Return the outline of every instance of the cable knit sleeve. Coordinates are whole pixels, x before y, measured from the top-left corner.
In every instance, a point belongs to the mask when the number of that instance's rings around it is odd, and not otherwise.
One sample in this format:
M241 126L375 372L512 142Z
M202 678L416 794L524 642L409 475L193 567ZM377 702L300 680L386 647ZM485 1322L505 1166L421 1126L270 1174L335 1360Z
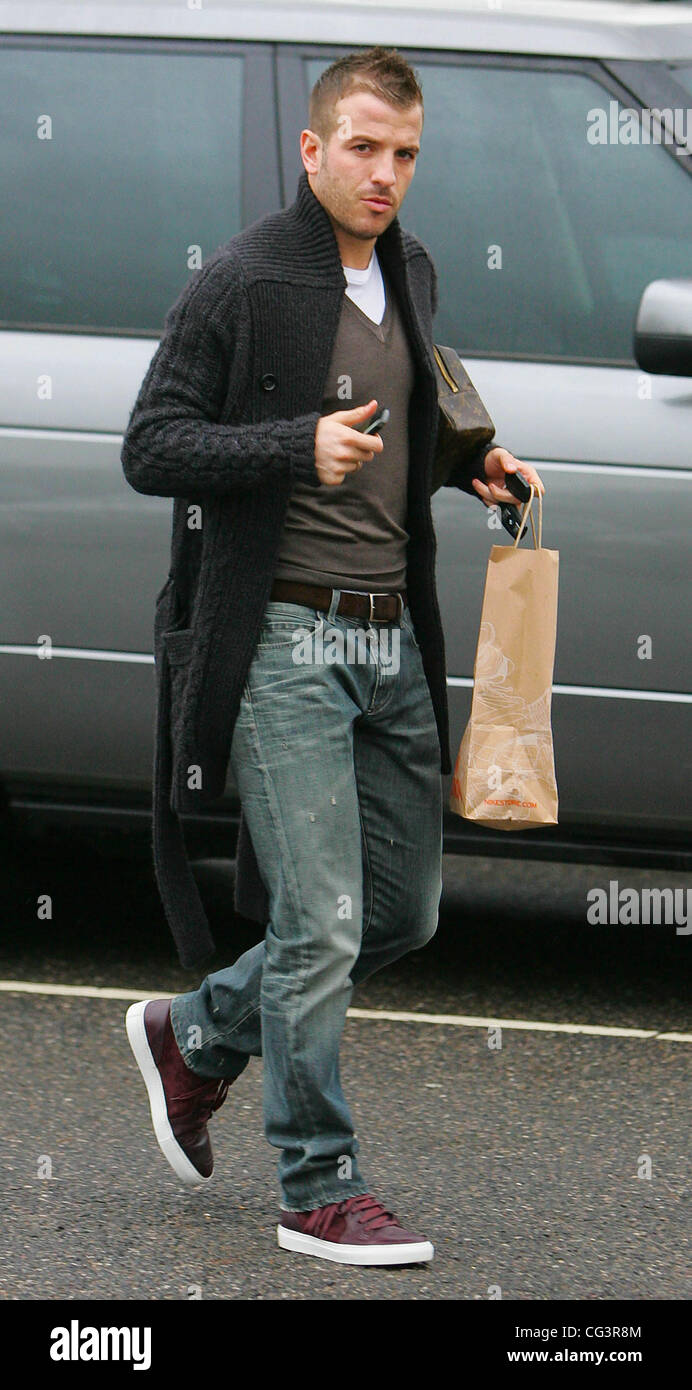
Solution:
M321 486L315 465L315 433L320 414L319 410L290 419L275 419L253 424L218 423L237 361L242 359L249 330L240 265L227 257L211 259L188 283L166 316L163 334L141 386L124 435L121 462L127 482L139 493L170 497L209 494L220 496L248 490L284 475L316 487Z
M486 445L481 447L473 458L463 466L452 470L443 486L455 487L477 498L478 494L472 486L472 479L477 478L482 482L486 482L484 463L486 455L493 449L504 446L498 445L494 440Z

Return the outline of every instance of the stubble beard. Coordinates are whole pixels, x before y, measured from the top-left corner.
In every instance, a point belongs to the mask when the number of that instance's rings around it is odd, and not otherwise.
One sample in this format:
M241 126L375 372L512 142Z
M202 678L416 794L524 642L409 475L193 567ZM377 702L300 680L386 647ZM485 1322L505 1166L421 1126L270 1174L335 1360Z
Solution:
M325 156L320 171L320 192L326 199L327 210L343 231L353 238L369 241L376 239L390 224L396 214L395 207L390 208L391 215L388 222L375 228L367 229L353 225L350 220L351 214L348 199L344 194L340 181L331 174Z

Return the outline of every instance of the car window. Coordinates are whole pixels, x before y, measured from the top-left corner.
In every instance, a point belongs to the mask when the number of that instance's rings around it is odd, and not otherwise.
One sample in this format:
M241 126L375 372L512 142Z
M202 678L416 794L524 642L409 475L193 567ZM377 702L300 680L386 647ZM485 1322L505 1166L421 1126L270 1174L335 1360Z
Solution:
M414 59L424 92L425 120L416 171L401 213L402 224L420 237L434 256L440 279L440 304L435 322L436 338L468 353L632 361L632 332L638 301L646 283L658 277L692 275L692 180L666 151L651 144L589 143L587 132L596 128L595 108L609 114L610 93L591 77L574 71L433 63ZM308 85L313 84L327 62L306 59Z
M684 88L692 93L692 64L677 66L672 69L675 78Z
M0 88L4 113L0 127L0 180L4 203L0 226L0 322L5 326L160 331L167 310L196 267L194 247L200 246L202 260L241 227L241 163L243 56L228 55L7 46L0 49Z

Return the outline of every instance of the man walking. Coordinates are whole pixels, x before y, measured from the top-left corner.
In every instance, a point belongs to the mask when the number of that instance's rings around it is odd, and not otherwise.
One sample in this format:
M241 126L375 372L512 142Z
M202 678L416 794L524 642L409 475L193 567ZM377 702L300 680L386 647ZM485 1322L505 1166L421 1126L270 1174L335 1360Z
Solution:
M279 1155L281 1247L345 1263L398 1264L432 1259L432 1243L406 1229L368 1187L339 1074L339 1045L354 984L429 940L436 930L441 889L442 809L440 772L450 772L444 646L434 581L434 542L429 495L437 413L431 331L437 296L434 266L423 244L400 227L397 215L413 175L424 121L417 75L395 50L376 48L340 59L325 71L312 91L296 201L231 238L190 280L172 310L131 416L121 455L126 478L140 492L175 498L171 572L157 600L156 642L159 691L154 818L155 863L164 906L184 964L207 956L213 943L186 861L177 815L222 795L229 758L242 806L235 902L267 925L264 940L188 994L133 1005L127 1016L128 1036L146 1083L157 1141L180 1179L194 1186L208 1181L214 1168L207 1123L252 1055L262 1056L265 1133ZM514 501L501 479L519 464L508 451L493 445L450 482L489 504ZM390 414L381 432L361 432L384 406ZM521 463L526 476L544 492L536 471Z

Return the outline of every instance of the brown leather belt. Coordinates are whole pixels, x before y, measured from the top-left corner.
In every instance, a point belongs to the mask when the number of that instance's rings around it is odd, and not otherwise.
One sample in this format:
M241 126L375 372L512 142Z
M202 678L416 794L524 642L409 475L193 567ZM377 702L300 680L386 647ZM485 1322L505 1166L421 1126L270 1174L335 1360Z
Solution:
M371 621L390 622L399 620L407 601L406 590L402 589L394 593L376 593L342 590L336 613L345 617L363 618ZM274 580L270 596L272 600L285 601L308 606L323 611L328 611L331 605L334 589L296 581Z

